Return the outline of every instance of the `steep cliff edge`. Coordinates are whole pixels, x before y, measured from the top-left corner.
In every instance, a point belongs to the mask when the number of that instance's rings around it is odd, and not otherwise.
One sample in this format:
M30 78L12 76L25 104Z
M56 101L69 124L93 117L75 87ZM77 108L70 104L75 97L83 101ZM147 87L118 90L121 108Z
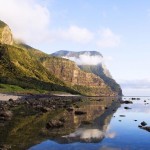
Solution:
M120 85L114 80L109 71L105 65L103 61L104 59L101 53L100 53L96 51L86 51L76 52L64 50L63 50L56 52L51 55L64 58L74 61L77 64L80 69L86 72L91 73L92 73L98 76L102 79L104 80L105 84L107 84L111 89L113 91L117 93L119 94L117 95L122 95L122 91Z
M44 67L45 67L53 74L55 74L55 76L64 81L66 84L82 94L92 96L115 96L116 94L114 91L113 93L109 86L107 86L101 78L97 76L92 73L90 73L83 71L73 62L69 60L63 58L51 57L44 57L40 58L40 60Z

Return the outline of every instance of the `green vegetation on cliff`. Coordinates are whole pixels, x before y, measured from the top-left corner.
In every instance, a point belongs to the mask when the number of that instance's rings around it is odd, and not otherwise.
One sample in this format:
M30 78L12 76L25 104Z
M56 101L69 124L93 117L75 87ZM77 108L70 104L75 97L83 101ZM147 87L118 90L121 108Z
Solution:
M122 95L122 91L120 85L116 83L117 82L113 79L105 75L103 68L101 65L101 64L97 65L79 65L80 69L81 69L87 72L93 73L103 79L105 83L109 86L110 86L111 90L118 93L120 95Z
M45 68L42 65L39 61L32 56L31 55L29 51L24 49L18 48L14 46L6 45L0 45L0 71L1 69L0 76L0 82L3 83L8 84L17 85L23 88L28 89L44 90L51 91L65 91L73 93L77 93L73 90L72 90L65 85L65 83L60 80L53 75Z
M76 94L81 94L91 96L114 96L120 93L116 90L113 90L115 82L110 81L108 78L104 80L102 75L98 75L95 70L88 71L85 69L79 68L74 62L67 59L62 58L46 54L45 53L33 48L30 46L23 43L20 43L14 40L12 35L11 30L4 22L0 21L0 71L0 84L6 85L0 89L0 91L11 91L14 85L14 91L27 91L30 89L31 91L42 92L53 91L66 92ZM81 54L90 53L87 51L77 53L73 52L67 52L67 55L72 56L76 55L78 58ZM95 51L90 51L94 56L99 55L101 58L102 56L100 53ZM64 50L62 54L66 55L66 51ZM108 80L111 84L106 84Z

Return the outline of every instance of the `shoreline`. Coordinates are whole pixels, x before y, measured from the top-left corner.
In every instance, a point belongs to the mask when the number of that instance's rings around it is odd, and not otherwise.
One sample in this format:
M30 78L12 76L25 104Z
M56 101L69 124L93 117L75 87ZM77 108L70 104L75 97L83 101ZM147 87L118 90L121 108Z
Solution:
M34 98L39 98L54 97L79 97L83 95L79 95L67 94L22 94L8 93L0 93L0 101L9 101L11 99L15 101L18 100L25 100L27 97L27 99Z
M81 95L67 94L58 94L60 93L56 94L19 94L15 93L17 94L13 93L0 93L0 101L9 101L9 99L11 99L15 101L18 100L25 100L27 97L27 99L30 98L39 98L54 97L90 97L88 98L93 97L93 98L96 97L94 98L99 97L117 97L115 96L89 96Z
M22 96L18 94L19 95L15 94L11 94L7 93L9 94L4 93L0 93L0 101L9 101L9 99L17 100L23 97L24 96Z

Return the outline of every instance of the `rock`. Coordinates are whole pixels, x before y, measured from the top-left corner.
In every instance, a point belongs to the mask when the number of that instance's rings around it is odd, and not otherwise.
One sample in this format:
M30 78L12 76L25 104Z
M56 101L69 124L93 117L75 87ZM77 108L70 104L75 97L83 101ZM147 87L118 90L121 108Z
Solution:
M87 114L87 112L81 111L75 111L75 115L83 115Z
M147 127L140 127L143 129L149 132L150 132L150 126L145 126Z
M127 100L125 101L121 101L122 104L132 104L134 102Z
M142 126L146 126L148 124L144 121L142 122L141 123Z
M66 110L69 112L74 111L74 108L72 107L68 107Z
M34 103L33 106L36 110L42 111L41 112L45 113L52 110L50 109L52 108L45 107L42 105L40 105L34 106Z
M126 107L123 108L126 109L130 109L132 108Z
M60 120L62 119L56 120L52 119L54 120L49 121L46 125L47 130L48 129L53 128L59 128L64 126L64 121Z
M13 102L15 101L11 98L10 97L9 102Z
M120 117L125 117L125 115L120 115Z
M0 145L0 150L11 150L11 146L9 145Z
M12 112L7 110L8 111L4 111L0 112L0 120L3 121L11 120L12 116Z
M47 107L41 107L40 111L41 110L44 114L45 113L49 111L51 111L51 109Z

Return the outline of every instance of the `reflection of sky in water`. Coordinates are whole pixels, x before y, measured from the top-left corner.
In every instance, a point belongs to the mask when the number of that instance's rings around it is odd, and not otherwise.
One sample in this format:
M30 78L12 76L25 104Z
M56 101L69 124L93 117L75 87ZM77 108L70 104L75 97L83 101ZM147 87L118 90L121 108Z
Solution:
M81 138L99 138L100 142L96 143L82 143L78 142L67 144L59 144L53 141L48 140L36 146L31 148L30 150L135 150L139 149L146 150L150 149L150 133L146 131L139 128L138 125L143 121L145 121L150 127L150 121L149 117L150 113L150 104L146 105L144 104L146 103L150 103L150 98L141 98L141 100L134 100L133 103L135 104L123 104L117 111L113 116L110 123L107 128L107 131L104 133L101 131L97 129L86 129L80 128L78 129L73 133L67 136L73 137L77 136ZM123 107L128 107L133 108L127 110ZM105 138L101 141L100 139L102 139L104 134L105 134ZM120 115L125 115L125 117L120 117ZM146 102L143 101L146 100ZM128 99L130 98L125 98ZM136 120L138 121L133 121Z

